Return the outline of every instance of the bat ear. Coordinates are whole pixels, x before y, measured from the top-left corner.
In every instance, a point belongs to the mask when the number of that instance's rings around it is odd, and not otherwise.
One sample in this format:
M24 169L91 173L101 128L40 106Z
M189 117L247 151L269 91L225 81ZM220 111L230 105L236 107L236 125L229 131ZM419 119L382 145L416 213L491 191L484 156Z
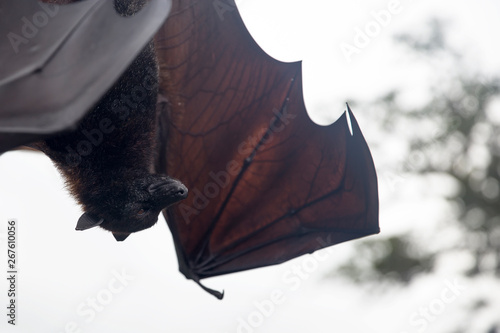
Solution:
M99 219L93 215L85 212L79 219L76 226L75 230L86 230L93 227L100 225L104 220L103 218Z
M120 242L126 239L130 234L131 233L113 233L113 235L116 240L116 241Z

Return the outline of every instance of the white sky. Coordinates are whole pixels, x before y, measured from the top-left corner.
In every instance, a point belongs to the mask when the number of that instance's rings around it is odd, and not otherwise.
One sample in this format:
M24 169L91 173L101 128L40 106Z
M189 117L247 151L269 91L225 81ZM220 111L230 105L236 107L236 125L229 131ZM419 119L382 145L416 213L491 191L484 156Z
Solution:
M414 333L419 329L409 321L413 313L439 299L446 282L459 277L457 265L445 265L436 275L418 280L415 287L401 292L367 296L360 290L338 281L326 281L324 276L334 264L347 256L352 247L349 242L319 253L327 257L324 262L308 255L282 265L205 280L208 286L226 291L225 300L217 301L179 273L170 234L165 223L160 221L154 228L133 235L123 243L117 244L108 233L97 229L80 233L73 230L81 211L64 189L61 179L47 158L36 154L12 152L0 157L0 267L5 272L5 235L7 218L16 217L19 222L19 325L14 329L6 324L5 308L0 311L0 332L64 332L68 323L75 322L81 332L215 332L343 332ZM351 1L342 4L330 1L267 0L236 1L244 11L244 18L260 44L277 58L288 61L304 59L306 103L315 120L334 121L343 112L345 99L370 100L392 87L403 88L408 103L418 103L427 93L431 81L444 74L433 66L419 62L391 42L391 33L425 31L425 23L432 17L445 18L450 26L450 38L471 65L480 64L483 70L500 72L498 39L500 3L492 0L468 1L401 1L401 12L348 64L339 53L339 41L352 41L356 27L362 28L372 20L371 11L387 8L389 1ZM381 225L383 233L396 233L415 224L432 225L433 218L442 214L439 201L411 202L413 183L406 177L395 185L384 178L380 181L381 201ZM476 285L467 285L465 290L426 326L426 332L443 332L444 328L461 321L462 306L479 293L487 294L491 281L481 281ZM108 284L114 282L113 271L123 271L134 277L92 318L78 313L76 309L90 310L85 304L90 297L110 295ZM309 268L308 278L299 280L298 289L282 278L296 265ZM283 293L281 304L276 304L268 317L254 303L265 304L276 290ZM375 129L363 121L364 110L354 109L368 142L377 141ZM6 279L0 279L0 304L6 304ZM240 327L240 318L247 323L253 318L255 326ZM452 260L466 262L467 258L458 254ZM375 162L382 164L383 155L374 156ZM253 24L265 27L259 35ZM278 43L283 50L273 50Z
M303 59L306 102L313 120L323 124L332 122L341 114L347 99L370 100L396 87L405 91L404 97L408 102L417 104L428 96L429 81L433 81L442 69L437 72L433 64L419 62L394 44L392 37L396 34L407 33L426 33L430 18L439 18L448 24L447 35L451 45L458 48L469 64L476 68L480 65L486 71L500 71L499 57L500 45L490 39L500 31L497 15L500 11L500 2L492 0L469 1L463 0L456 1L378 0L356 0L342 3L328 0L318 0L308 1L306 6L303 1L293 0L284 2L280 0L261 0L249 1L241 0L236 2L244 11L242 15L248 27L263 49L276 58L283 61L294 61ZM373 37L369 37L365 47L359 47L359 53L351 54L349 62L341 51L342 42L356 47L355 40L360 31L373 31ZM380 19L385 26L378 24L375 16L382 17L381 11L389 12L389 8L393 9L389 19ZM330 113L321 115L318 105L328 105Z

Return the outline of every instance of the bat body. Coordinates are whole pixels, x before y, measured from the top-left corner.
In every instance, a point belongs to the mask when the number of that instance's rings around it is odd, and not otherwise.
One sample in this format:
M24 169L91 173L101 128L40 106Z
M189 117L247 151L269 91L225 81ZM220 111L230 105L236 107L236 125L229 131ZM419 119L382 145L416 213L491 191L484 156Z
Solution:
M156 131L157 123L156 102L158 90L158 67L153 43L149 42L119 79L97 104L82 120L75 129L52 137L34 145L52 159L65 178L69 190L82 206L85 212L77 226L80 231L97 225L112 232L117 240L123 240L131 233L151 227L156 221L161 210L186 196L188 191L182 183L164 175L153 173L156 143ZM121 15L131 15L141 8L141 4L136 1L118 1L117 9Z

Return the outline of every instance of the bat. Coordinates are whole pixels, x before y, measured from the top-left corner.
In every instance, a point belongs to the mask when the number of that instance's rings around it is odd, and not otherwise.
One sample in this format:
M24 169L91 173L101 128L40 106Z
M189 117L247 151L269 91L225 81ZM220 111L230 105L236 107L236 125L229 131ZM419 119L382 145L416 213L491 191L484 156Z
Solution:
M74 130L57 134L32 145L50 157L65 178L70 191L84 209L84 213L77 223L76 230L84 230L98 225L103 228L112 232L115 238L120 241L124 240L130 233L148 228L155 224L162 209L185 197L187 190L182 183L167 176L152 173L156 134L156 103L158 87L158 71L153 43L149 42L133 59L132 63L127 65L125 71L99 101L92 111L86 115ZM28 85L33 82L49 80L49 85L67 81L68 77L60 75L62 69L50 63L47 71L42 70L43 76L24 77L22 71L26 69L21 66L14 66L18 71L7 72L4 80L8 83L5 90L6 95L20 85ZM90 11L100 6L107 12L117 17L116 12L122 16L130 16L138 11L144 3L136 1L121 1L116 3L116 11L112 2L96 2L88 4ZM31 6L39 11L32 15L34 23L24 23L30 28L35 27L37 15L44 14L46 18L52 11L54 18L64 13L58 13L59 8L31 2ZM19 114L15 108L25 102L16 100L8 104L7 109L16 121ZM46 56L42 50L41 56L45 62L52 54ZM42 116L50 118L55 115L44 112ZM32 118L33 122L39 121L44 125L44 119ZM48 129L55 126L52 122L47 121ZM116 147L127 147L126 151L120 151ZM41 105L51 111L49 105ZM21 45L11 44L19 49ZM24 120L20 126L27 126ZM72 91L78 94L78 88ZM61 58L58 53L55 58Z
M60 152L59 160L66 163L69 155L62 153L70 135L73 145L88 139L81 131L99 127L103 110L112 109L117 96L136 87L137 75L144 74L154 61L158 63L158 80L157 119L152 111L153 96L142 99L127 118L124 132L106 138L78 163L79 167L90 161L96 173L110 168L106 161L119 161L115 168L121 165L130 166L121 178L128 184L121 193L148 192L149 188L159 187L158 195L164 199L151 212L152 218L146 223L138 223L129 216L147 211L138 205L127 211L130 201L113 201L116 218L107 217L110 207L97 207L83 215L78 224L83 229L98 225L112 231L118 240L122 240L130 234L153 224L161 206L173 237L181 272L217 298L222 298L224 294L201 285L203 278L277 264L321 248L379 232L377 179L371 153L349 106L346 113L330 126L318 126L308 118L303 101L300 63L280 63L263 52L248 33L235 6L227 1L172 1L169 18L154 35L154 49L145 41L135 61L80 124L76 134L57 134L45 140ZM86 183L89 191L100 195L97 205L113 195L103 192L117 184L103 177ZM139 159L142 172L134 174L131 162ZM77 181L74 193L77 197L81 181ZM40 146L50 156L52 147ZM135 203L145 199L132 195ZM120 107L133 107L123 100ZM149 193L151 201L156 201L155 193ZM152 0L138 15L152 5ZM157 59L150 60L152 51ZM128 134L135 139L126 141Z

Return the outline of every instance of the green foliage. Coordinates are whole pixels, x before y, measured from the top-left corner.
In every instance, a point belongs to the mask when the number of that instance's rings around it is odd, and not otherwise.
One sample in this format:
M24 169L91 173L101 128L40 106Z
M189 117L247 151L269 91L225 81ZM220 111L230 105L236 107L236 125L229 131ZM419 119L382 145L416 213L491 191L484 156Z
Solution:
M408 237L402 236L400 237L392 237L382 240L369 240L359 243L356 249L356 257L360 258L340 266L336 272L348 277L357 282L372 280L378 281L383 280L388 280L392 282L400 282L405 284L409 283L416 274L428 272L432 269L434 261L432 255L419 253L419 251L413 247Z

